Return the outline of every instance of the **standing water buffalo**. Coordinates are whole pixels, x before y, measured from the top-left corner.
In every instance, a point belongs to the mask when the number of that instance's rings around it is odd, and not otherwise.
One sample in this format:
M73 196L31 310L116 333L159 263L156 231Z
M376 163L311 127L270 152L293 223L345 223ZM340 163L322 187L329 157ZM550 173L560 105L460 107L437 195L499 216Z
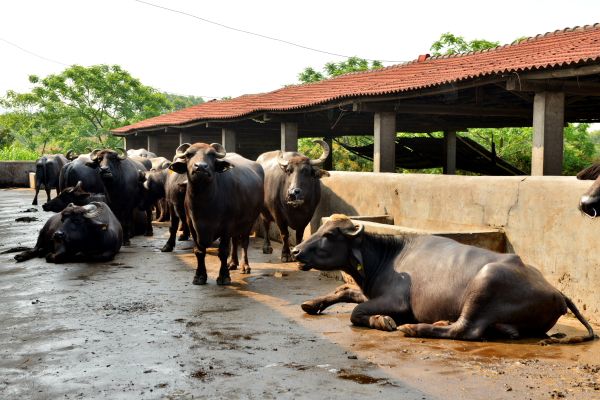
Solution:
M41 186L44 186L47 196L47 201L50 201L51 197L50 193L52 188L56 189L57 195L60 193L59 180L60 171L68 161L63 154L58 154L54 155L44 155L36 161L35 184L35 196L32 202L32 205L38 205L38 196Z
M48 262L60 263L68 261L105 261L112 260L121 247L122 241L122 230L119 222L106 204L101 202L93 202L85 206L76 206L71 204L60 213L52 216L46 223L40 232L35 246L32 250L28 250L15 256L17 262L24 261L36 257L45 257Z
M294 228L296 235L296 244L300 243L305 229L311 219L320 200L321 193L320 178L329 175L327 171L319 169L330 153L329 146L323 140L314 141L323 147L323 154L315 161L297 152L289 152L273 151L264 153L258 157L257 162L263 167L265 174L264 207L262 211L262 219L265 230L263 253L268 254L273 253L268 233L271 222L275 221L281 233L283 245L281 258L282 262L292 261L289 245L289 234L288 227Z
M169 170L165 184L165 198L169 211L170 219L169 238L167 242L160 251L165 252L171 252L175 246L175 238L179 225L180 220L182 227L182 233L179 237L179 240L189 240L189 229L186 217L185 205L185 201L187 186L187 173L182 174Z
M116 151L108 149L102 150L94 150L90 155L90 161L86 166L97 169L104 185L108 203L122 225L124 244L129 246L131 237L133 233L133 225L134 209L140 204L142 196L142 183L145 178L143 173L146 169L142 164L137 161L128 158L126 152L120 149L121 155Z
M63 166L60 173L59 182L60 189L61 191L68 187L74 187L78 182L82 181L82 189L88 192L95 193L104 193L105 189L99 174L98 169L88 167L87 164L91 162L90 154L84 154L73 157L71 149L67 154L67 158L72 161Z
M237 267L237 245L241 244L243 256L242 273L250 273L250 268L248 264L247 251L251 229L260 212L262 206L264 174L260 165L235 154L226 155L226 150L221 144L215 143L209 145L204 143L186 144L181 145L176 151L174 162L169 168L178 173L187 175L187 184L185 204L189 228L195 243L194 253L197 259L197 268L193 282L195 284L205 284L207 280L205 261L206 248L216 239L220 238L218 254L221 264L217 283L223 285L231 282L227 261L230 239L233 244L231 267Z
M341 270L351 275L359 286L360 290L344 286L332 294L303 303L302 308L310 314L317 314L336 302L361 303L352 311L351 320L353 324L388 331L398 329L408 336L468 340L476 340L495 335L507 336L514 339L522 336L537 337L543 336L569 308L588 331L588 335L563 339L549 338L541 343L573 343L595 339L592 328L569 299L547 282L538 270L523 263L517 255L496 253L488 250L461 244L450 239L436 236L395 236L364 233L364 225L356 225L345 215L334 214L313 236L294 248L292 253L302 264L301 269Z
M139 148L141 149L131 149L127 150L127 155L132 157L135 156L147 158L154 158L158 156L154 153L149 151L144 148Z
M600 213L600 163L597 163L581 171L577 175L577 179L586 180L595 180L591 186L584 194L581 198L580 201L579 207L581 211L592 218L597 217Z

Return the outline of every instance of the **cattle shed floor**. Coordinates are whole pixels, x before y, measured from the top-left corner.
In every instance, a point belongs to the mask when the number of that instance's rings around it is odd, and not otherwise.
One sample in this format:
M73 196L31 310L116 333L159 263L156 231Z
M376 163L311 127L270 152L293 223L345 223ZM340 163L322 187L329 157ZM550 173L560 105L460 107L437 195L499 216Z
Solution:
M232 286L216 286L217 260L212 249L208 258L209 284L202 286L191 285L195 263L191 242L178 242L174 253L160 253L167 236L167 223L155 223L154 237L135 237L110 264L47 264L43 258L16 264L11 253L0 254L0 399L54 399L58 398L163 399L217 398L282 399L538 399L600 399L600 341L573 345L538 346L534 341L471 342L407 338L399 332L391 333L353 327L349 319L353 305L336 305L320 316L309 316L300 309L301 302L332 290L341 283L314 272L300 272L294 263L278 263L280 246L270 255L262 255L260 241L252 238L250 256L252 272L249 276L232 271ZM34 246L38 231L51 213L28 211L34 192L28 189L0 190L0 252L19 246ZM563 317L552 332L560 331L569 335L586 333L573 317ZM36 222L15 222L21 217L34 217Z

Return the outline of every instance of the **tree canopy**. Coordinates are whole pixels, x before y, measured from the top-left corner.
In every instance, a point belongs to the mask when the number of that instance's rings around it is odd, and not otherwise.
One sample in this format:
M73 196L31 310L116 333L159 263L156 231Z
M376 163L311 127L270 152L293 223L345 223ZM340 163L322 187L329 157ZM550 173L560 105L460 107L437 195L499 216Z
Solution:
M315 82L352 72L364 71L383 67L383 65L380 61L374 60L370 62L368 60L357 57L351 57L346 60L338 62L332 62L326 63L323 69L323 72L319 72L311 67L306 67L303 71L298 74L298 78L301 83L306 83Z

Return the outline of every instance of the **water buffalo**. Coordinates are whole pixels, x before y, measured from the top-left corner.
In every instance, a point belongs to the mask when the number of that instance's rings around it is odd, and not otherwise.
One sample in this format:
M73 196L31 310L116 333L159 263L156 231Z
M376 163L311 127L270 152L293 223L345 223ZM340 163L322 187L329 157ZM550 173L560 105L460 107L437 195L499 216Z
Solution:
M179 237L180 241L189 239L190 230L187 223L185 207L185 201L187 185L187 173L180 174L173 171L169 170L165 184L165 199L168 206L170 217L169 239L160 251L165 252L169 252L173 250L175 245L175 237L181 220L182 233Z
M84 191L81 180L75 186L64 188L58 196L43 205L42 207L44 211L60 212L70 204L82 206L94 201L106 202L106 196L102 193L91 193Z
M82 189L91 193L104 193L105 189L101 178L100 177L98 169L88 167L87 164L91 162L90 154L85 154L74 156L71 150L67 153L67 158L71 160L70 162L63 166L60 173L59 184L61 191L68 187L74 187L78 182L82 181Z
M263 167L265 174L264 206L261 213L263 225L265 230L263 253L270 254L272 250L268 233L271 222L275 221L280 231L283 243L281 258L282 262L292 261L289 245L289 234L288 227L294 228L296 235L296 244L300 243L305 229L311 219L320 200L321 193L320 178L329 175L327 171L319 169L330 153L329 147L323 140L314 141L323 147L323 154L317 160L312 160L298 152L289 152L273 151L261 154L256 161Z
M161 211L161 203L165 198L165 186L168 173L173 171L163 169L161 170L155 170L145 171L145 178L142 187L142 201L140 205L141 209L145 210L147 217L147 232L152 232L152 225L151 225L153 209L156 207L157 211L157 220Z
M476 340L496 335L512 337L542 337L569 308L588 331L588 335L564 339L548 338L544 343L569 343L593 340L595 336L591 326L582 316L572 301L548 283L537 269L527 265L515 254L502 254L459 243L451 239L429 235L409 235L395 236L364 233L364 225L356 225L345 215L334 214L314 235L293 249L292 253L302 265L300 269L341 270L352 276L361 290L342 287L335 293L306 302L301 306L307 313L315 314L338 302L359 302L351 314L351 322L356 325L389 331L397 328L408 336L468 340Z
M144 148L139 148L141 149L131 149L127 150L127 155L130 156L137 156L147 158L154 158L158 156L154 153L149 151Z
M577 179L586 180L595 180L589 189L581 196L579 207L581 211L592 218L594 218L600 214L600 163L597 163L581 171L577 175Z
M18 263L36 257L45 257L48 262L60 263L68 261L105 261L112 260L121 247L122 241L122 230L119 222L106 204L101 202L93 202L84 206L76 206L72 204L67 207L61 212L50 217L40 232L35 247L15 256Z
M187 175L187 185L185 202L188 224L195 243L194 253L197 259L197 269L192 284L205 284L207 280L205 261L206 248L216 239L220 238L218 254L221 264L217 283L222 285L231 283L229 268L236 268L239 263L237 256L237 245L241 243L243 259L242 273L250 273L247 255L247 249L249 242L249 235L262 207L264 175L261 165L235 154L226 155L225 147L217 143L210 144L200 143L191 144L185 143L177 149L174 161L169 168L178 173ZM233 244L232 260L228 267L227 259L229 251L230 239Z
M50 201L51 197L50 193L52 188L56 189L57 195L60 193L59 180L60 171L68 161L64 155L60 154L53 155L44 155L37 160L36 161L35 186L35 195L31 205L38 205L38 196L41 186L44 186L47 196L47 201Z
M102 150L94 150L90 155L90 161L87 166L99 170L99 174L102 180L110 207L122 225L124 244L129 246L130 242L130 238L133 234L133 225L134 209L140 204L142 197L142 183L145 178L143 171L147 169L140 163L127 157L127 153L120 148L121 155L116 151L108 149Z

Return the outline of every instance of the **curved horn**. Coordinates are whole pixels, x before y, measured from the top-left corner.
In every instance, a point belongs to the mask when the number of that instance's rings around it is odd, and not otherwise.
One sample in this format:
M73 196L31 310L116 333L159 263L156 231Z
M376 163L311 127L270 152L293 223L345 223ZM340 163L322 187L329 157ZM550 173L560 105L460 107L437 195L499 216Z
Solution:
M175 155L174 160L178 158L182 157L185 152L191 145L190 143L182 143L175 151Z
M226 153L226 151L224 147L219 143L212 143L210 146L214 148L216 151L216 158L218 158L220 159L225 157Z
M66 158L71 161L78 157L76 156L78 155L73 156L75 150L71 149L69 150L68 150L66 154Z
M364 224L358 224L353 226L356 229L352 230L344 231L345 235L349 237L356 237L362 234L365 228Z
M119 156L119 159L123 160L127 158L127 151L126 153L125 149L118 147L120 148L116 148L117 152L121 152L123 154Z
M97 153L101 151L101 149L94 149L90 154L90 158L92 161L96 161L97 159Z
M289 165L289 160L285 160L283 157L283 155L280 151L280 154L278 156L277 161L281 167L287 167L288 163Z
M102 212L102 208L99 203L95 202L93 202L89 204L82 207L87 211L83 214L84 217L89 219L98 217Z
M323 152L322 154L318 159L314 160L310 159L310 164L314 166L318 166L322 165L329 155L330 153L330 148L328 144L325 141L321 140L315 140L312 142L318 144L323 148Z

